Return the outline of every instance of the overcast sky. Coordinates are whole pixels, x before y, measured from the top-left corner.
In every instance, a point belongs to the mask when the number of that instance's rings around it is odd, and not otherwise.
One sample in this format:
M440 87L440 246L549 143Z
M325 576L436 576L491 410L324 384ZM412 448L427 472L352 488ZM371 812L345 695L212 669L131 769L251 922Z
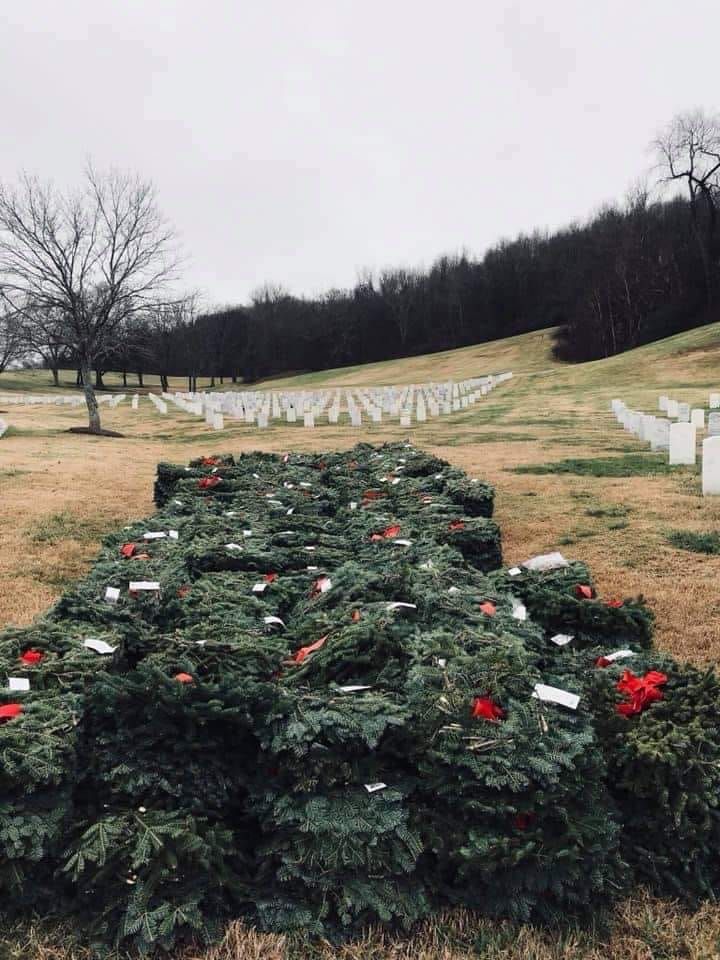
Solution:
M354 283L360 270L388 265L429 265L436 256L464 249L477 255L500 238L584 217L606 201L618 198L650 167L649 139L676 111L693 107L720 108L717 78L720 3L695 0L526 0L522 3L495 0L155 0L3 0L0 26L1 128L0 178L12 181L22 168L64 186L77 185L88 157L100 169L113 165L154 180L163 212L176 226L187 254L186 287L201 288L210 303L239 302L265 281L307 295Z

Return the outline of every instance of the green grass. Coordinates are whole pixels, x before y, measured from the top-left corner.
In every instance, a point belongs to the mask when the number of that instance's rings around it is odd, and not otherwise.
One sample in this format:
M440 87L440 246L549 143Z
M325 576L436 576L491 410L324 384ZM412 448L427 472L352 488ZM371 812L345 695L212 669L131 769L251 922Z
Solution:
M84 519L66 511L49 515L29 528L28 532L33 542L54 544L64 540L74 540L84 542L95 542L103 537L109 530L117 528L123 521L117 518L110 518L101 521L97 519Z
M667 537L668 542L674 547L688 551L706 554L720 554L720 533L715 532L695 533L697 532L677 530L670 533Z
M586 509L585 514L590 517L599 518L607 517L610 518L621 518L626 516L630 511L628 507L619 504L614 505L600 506Z
M619 477L665 475L675 472L678 468L671 467L662 456L649 455L637 453L619 457L575 459L571 458L551 463L520 466L508 469L509 472L537 475L556 474L568 474L591 477Z

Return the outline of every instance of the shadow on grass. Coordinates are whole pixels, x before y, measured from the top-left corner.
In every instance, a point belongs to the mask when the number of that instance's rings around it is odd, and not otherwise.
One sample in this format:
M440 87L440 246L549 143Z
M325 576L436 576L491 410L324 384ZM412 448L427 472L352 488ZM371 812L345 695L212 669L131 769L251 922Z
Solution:
M508 472L536 475L557 474L567 474L594 477L620 477L665 475L676 473L678 468L669 465L662 455L628 454L620 457L604 457L580 459L570 458L551 463L519 466L512 468L506 468Z

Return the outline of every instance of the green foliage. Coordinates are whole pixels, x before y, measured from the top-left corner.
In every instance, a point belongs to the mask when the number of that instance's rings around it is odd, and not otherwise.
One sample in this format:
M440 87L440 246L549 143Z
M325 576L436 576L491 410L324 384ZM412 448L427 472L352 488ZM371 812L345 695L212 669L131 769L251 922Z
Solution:
M661 456L647 453L629 453L620 457L601 457L580 459L572 458L545 464L526 465L510 468L511 472L534 475L555 474L570 474L579 476L604 477L655 476L674 472L674 468Z
M0 701L20 703L22 711L0 722L0 887L15 910L36 906L78 919L99 954L110 948L148 952L214 936L228 916L242 916L263 928L336 938L373 923L402 928L449 904L462 903L491 916L566 919L612 901L634 878L684 897L714 893L718 883L720 771L717 680L651 653L652 617L641 601L581 596L593 585L582 563L541 572L503 570L491 489L410 445L359 446L345 453L221 456L182 467L160 465L156 490L159 513L107 536L93 569L36 624L0 634L0 662L7 675L30 680L30 692L4 692ZM619 716L617 683L628 660L602 670L595 659L621 647L631 649L633 669L666 671L664 697L636 716ZM576 711L534 697L539 682L580 696ZM100 655L84 645L92 637L113 650ZM137 581L157 582L158 589L129 589ZM557 633L572 635L566 646L551 642ZM108 586L120 591L114 603L105 598Z

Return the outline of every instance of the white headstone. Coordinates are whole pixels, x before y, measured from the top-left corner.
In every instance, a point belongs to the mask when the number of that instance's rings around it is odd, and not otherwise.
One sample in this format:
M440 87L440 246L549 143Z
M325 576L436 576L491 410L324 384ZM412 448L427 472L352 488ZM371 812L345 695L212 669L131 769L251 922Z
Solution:
M677 414L679 422L690 422L690 405L686 403L678 403L678 414Z
M698 429L704 429L705 423L705 416L704 409L700 408L693 408L690 413L690 422Z
M669 398L668 397L666 411L669 418L678 418L678 402Z
M711 393L709 396L709 408L714 409L720 408L720 393Z
M702 491L704 496L715 495L720 495L720 436L711 436L704 440L702 446Z
M720 412L711 412L708 416L707 432L709 436L716 436L720 435Z
M669 447L669 465L693 465L696 461L696 429L691 423L680 422L671 424L669 434L670 438Z

